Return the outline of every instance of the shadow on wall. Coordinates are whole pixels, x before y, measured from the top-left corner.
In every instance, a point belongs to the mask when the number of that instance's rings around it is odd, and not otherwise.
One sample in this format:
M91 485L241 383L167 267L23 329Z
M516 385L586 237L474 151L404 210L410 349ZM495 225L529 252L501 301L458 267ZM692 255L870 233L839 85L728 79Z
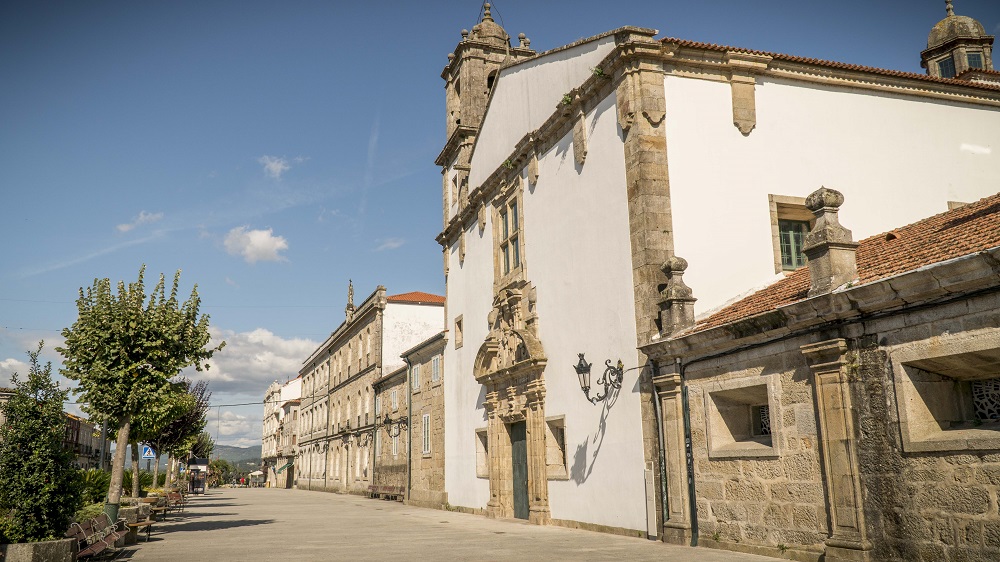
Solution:
M602 409L597 429L592 440L587 440L577 446L573 459L573 464L570 468L570 479L580 485L588 479L594 468L604 440L607 424L607 417L617 401L621 389L612 388L605 399L601 401ZM588 452L591 441L594 443L594 448L588 459Z

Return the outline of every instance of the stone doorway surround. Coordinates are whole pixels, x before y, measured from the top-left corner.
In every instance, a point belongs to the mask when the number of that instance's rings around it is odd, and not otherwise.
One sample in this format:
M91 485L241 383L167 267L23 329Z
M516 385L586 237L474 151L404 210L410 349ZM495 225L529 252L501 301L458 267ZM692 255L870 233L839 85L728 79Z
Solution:
M544 403L545 393L544 372L547 361L541 343L537 337L537 319L534 288L526 281L517 280L499 290L488 318L490 330L476 357L474 372L477 381L486 387L485 407L488 420L487 433L488 445L487 458L490 487L490 499L487 505L487 516L498 518L514 518L514 505L512 446L509 424L525 422L527 460L529 523L546 524L551 520L548 499L545 437L546 432Z

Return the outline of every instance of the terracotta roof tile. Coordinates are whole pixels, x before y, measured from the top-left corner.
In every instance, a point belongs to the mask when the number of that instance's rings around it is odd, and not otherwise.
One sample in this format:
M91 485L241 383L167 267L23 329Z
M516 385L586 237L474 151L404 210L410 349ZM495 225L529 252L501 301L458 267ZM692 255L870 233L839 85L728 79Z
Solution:
M856 255L860 285L898 275L925 266L1000 246L1000 193L974 203L936 215L897 229L861 240ZM805 299L811 283L808 267L803 267L771 285L714 313L696 324L694 331L707 329L773 310L779 306Z
M417 304L445 304L445 297L423 292L415 291L387 297L387 302Z
M732 51L757 55L769 56L775 59L845 70L854 70L888 76L922 80L935 83L968 86L991 90L1000 90L1000 86L991 84L978 83L960 79L944 79L922 74L852 64L764 51L667 37L660 40L663 44L676 44L683 47L697 48L721 52Z

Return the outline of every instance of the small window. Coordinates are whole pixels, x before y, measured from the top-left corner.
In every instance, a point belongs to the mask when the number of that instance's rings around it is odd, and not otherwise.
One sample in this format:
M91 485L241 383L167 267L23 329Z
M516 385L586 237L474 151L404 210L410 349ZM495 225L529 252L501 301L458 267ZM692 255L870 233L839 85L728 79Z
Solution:
M440 355L435 355L432 359L432 382L438 382L440 379Z
M476 429L476 476L479 478L489 478L488 457L488 431L486 428Z
M778 395L777 387L769 389L775 381L755 377L729 381L706 393L706 416L708 434L709 458L776 457L779 452L776 447L779 441L772 433L772 419L779 418L768 395Z
M394 389L391 392L391 403L393 411L397 410L398 408L398 396L397 391L398 390Z
M412 366L411 375L412 387L414 391L419 391L420 387L420 375L421 365L417 364Z
M759 405L752 407L753 426L752 433L753 436L767 436L771 435L770 413L770 409L768 405Z
M376 396L375 399L374 410L375 408L375 414L376 418L378 418L380 414L380 396Z
M546 471L547 479L563 480L568 479L565 431L565 416L546 418L546 434L545 438L546 458Z
M430 414L423 414L422 419L423 447L422 452L426 454L431 453L430 444Z
M455 349L460 349L463 345L463 316L459 315L454 321L454 330L455 332L454 337L455 345Z
M779 220L779 230L782 270L793 270L806 265L806 259L802 250L806 234L809 232L810 228L809 222L805 221L791 220Z
M983 61L982 54L978 53L969 53L967 56L969 68L974 69L983 69Z
M396 457L398 454L399 434L395 434L392 438L392 457Z
M955 65L953 60L950 56L946 58L938 61L938 65L940 76L943 78L951 78L955 77L956 73Z

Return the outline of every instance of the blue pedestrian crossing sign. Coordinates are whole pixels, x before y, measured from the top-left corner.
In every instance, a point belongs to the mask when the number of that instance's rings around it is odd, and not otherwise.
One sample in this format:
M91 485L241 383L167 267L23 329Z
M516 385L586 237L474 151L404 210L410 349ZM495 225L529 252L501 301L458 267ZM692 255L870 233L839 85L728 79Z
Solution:
M143 445L142 450L141 459L155 459L154 451L152 447L148 445Z

